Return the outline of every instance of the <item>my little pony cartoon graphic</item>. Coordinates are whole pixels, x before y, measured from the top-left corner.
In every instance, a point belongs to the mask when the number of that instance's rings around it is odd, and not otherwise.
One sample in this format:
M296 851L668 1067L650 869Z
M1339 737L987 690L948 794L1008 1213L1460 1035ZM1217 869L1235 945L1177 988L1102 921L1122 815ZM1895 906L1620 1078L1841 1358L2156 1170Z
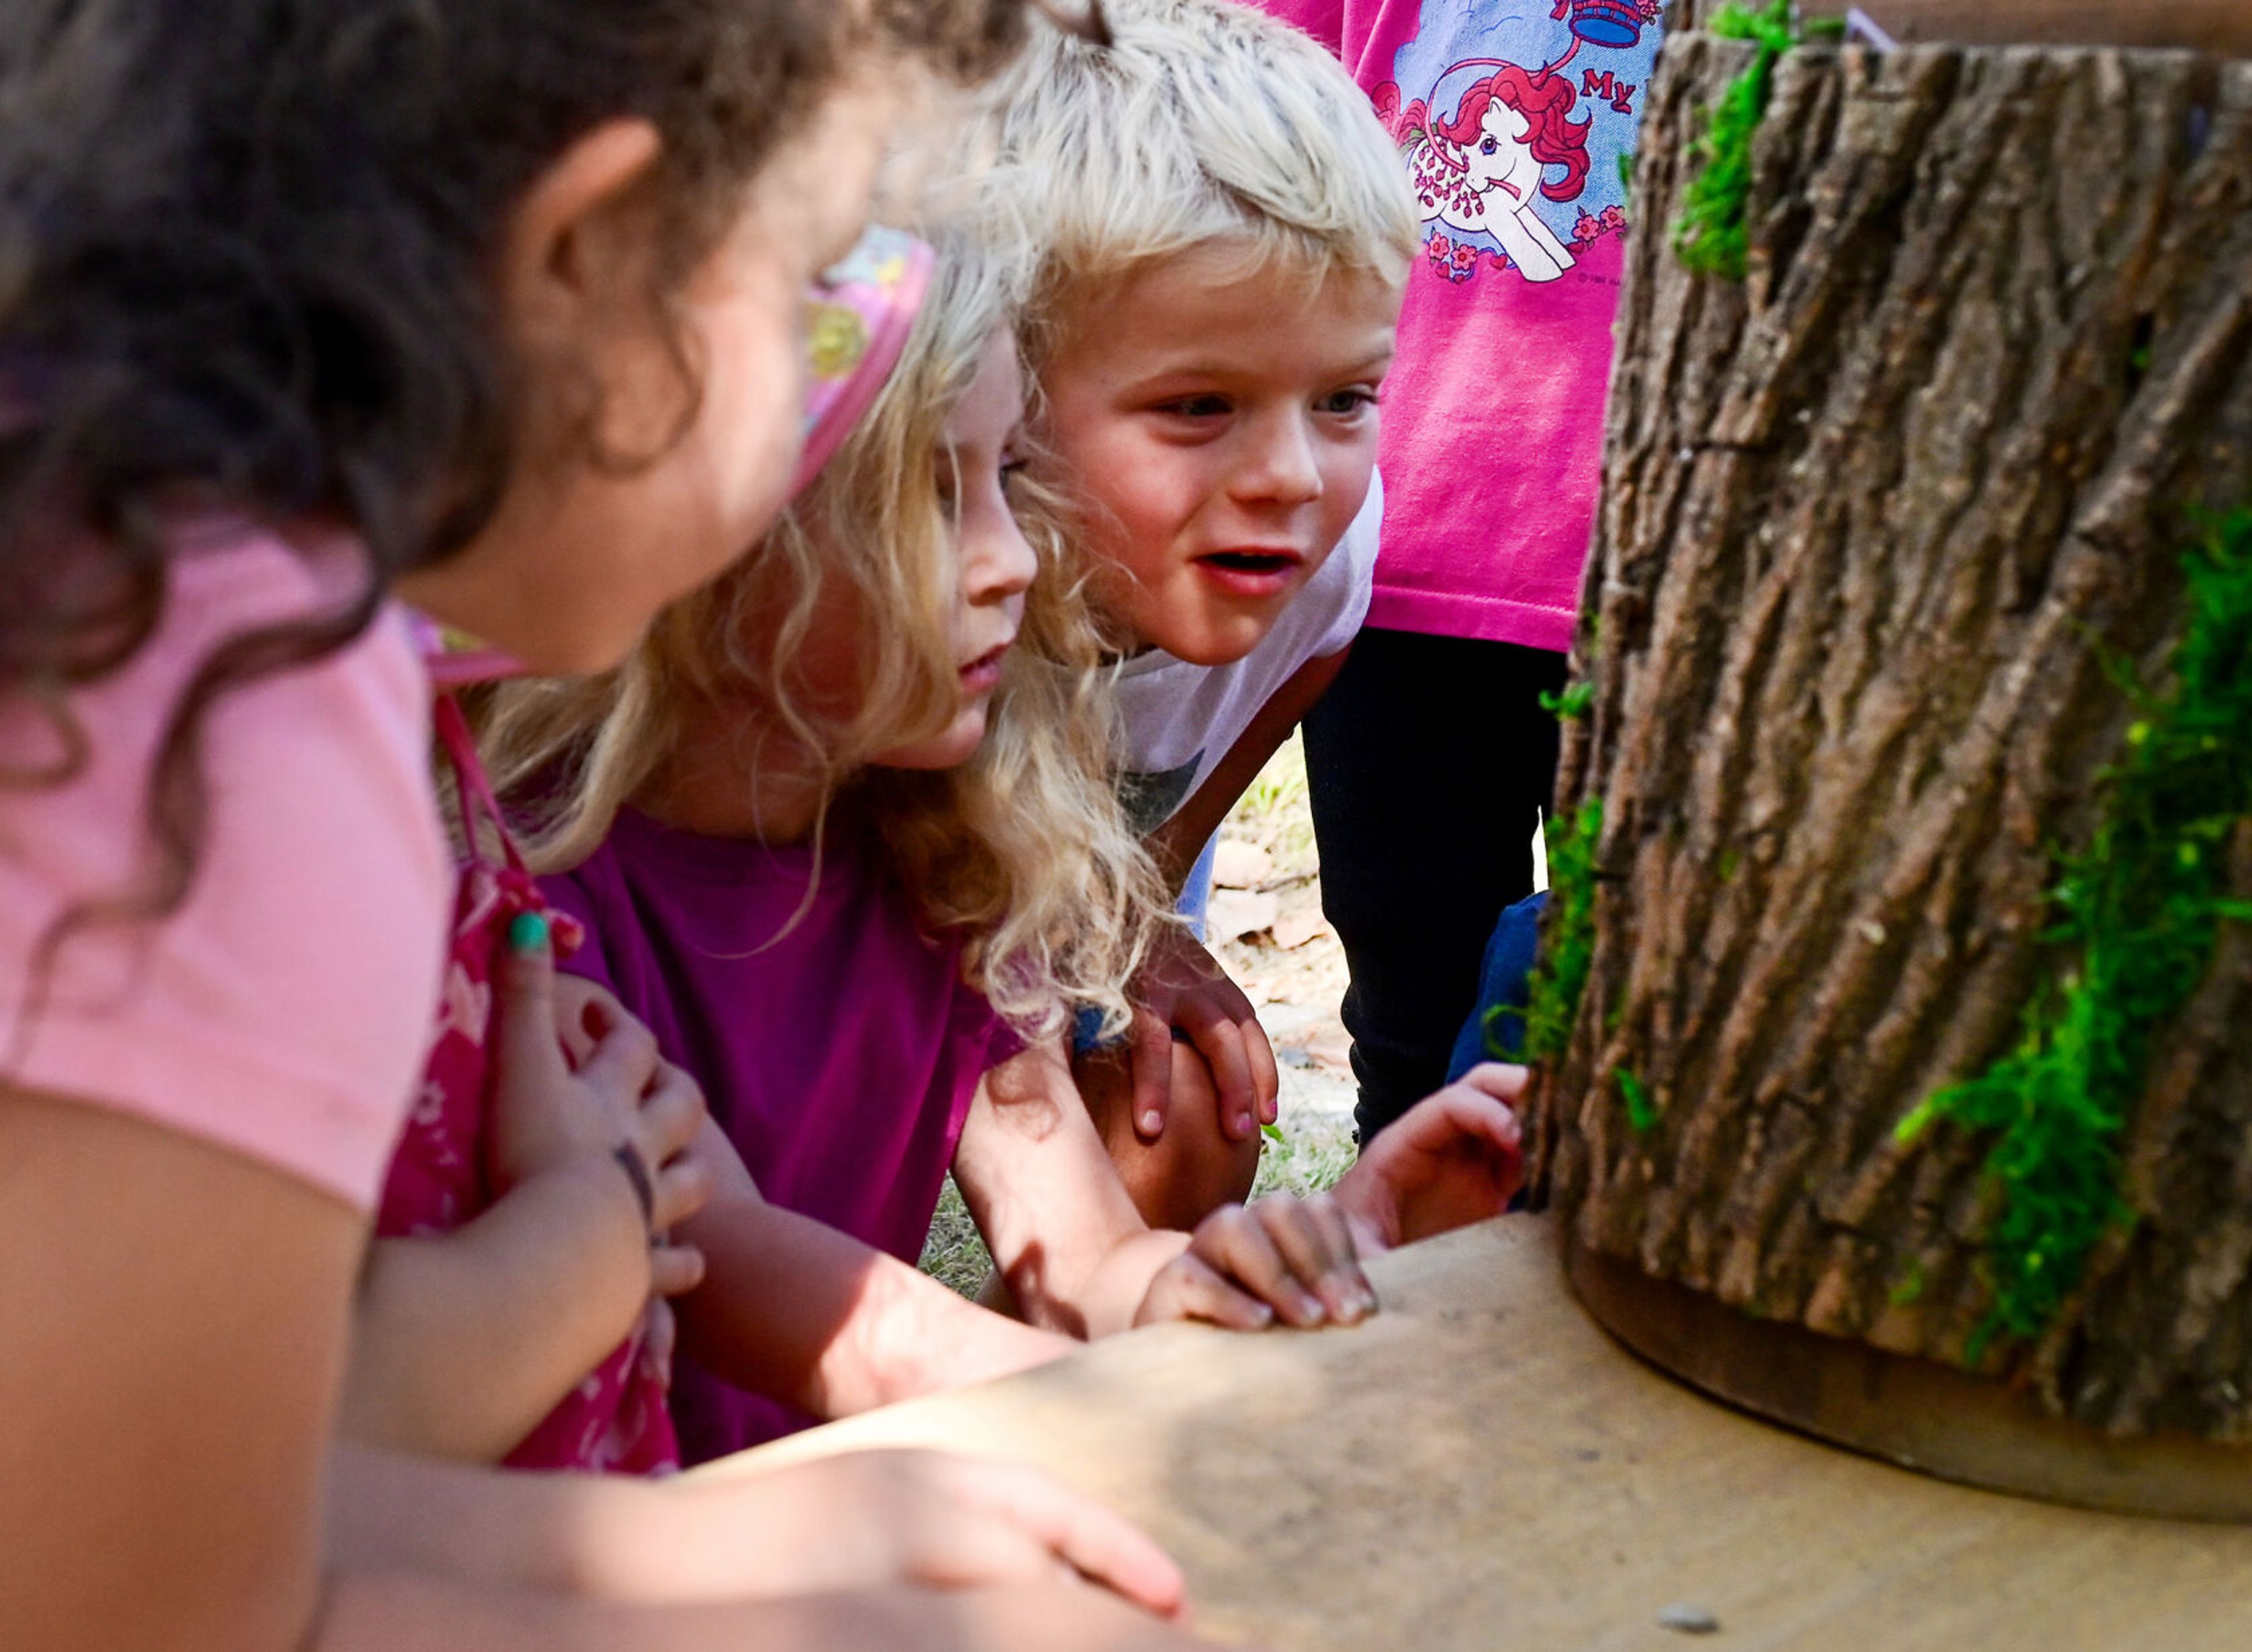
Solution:
M1499 59L1468 59L1449 66L1439 83L1463 68L1491 67L1495 72L1465 89L1451 118L1440 119L1421 98L1401 109L1395 86L1377 87L1376 107L1407 156L1424 215L1463 233L1491 233L1524 279L1535 282L1555 281L1574 264L1574 255L1534 209L1537 198L1568 203L1582 194L1590 164L1586 143L1593 119L1570 120L1579 93L1560 72L1573 53L1535 72Z

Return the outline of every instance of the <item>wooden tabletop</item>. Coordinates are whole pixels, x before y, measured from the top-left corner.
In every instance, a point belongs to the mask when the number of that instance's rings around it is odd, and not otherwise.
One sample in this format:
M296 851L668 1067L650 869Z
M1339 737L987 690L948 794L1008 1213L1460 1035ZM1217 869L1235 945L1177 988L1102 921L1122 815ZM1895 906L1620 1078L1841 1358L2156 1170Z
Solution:
M1722 1648L1954 1652L2239 1652L2252 1645L2252 1530L2095 1515L1960 1489L1812 1442L1722 1408L1645 1368L1595 1329L1565 1292L1547 1225L1516 1216L1393 1253L1371 1268L1385 1311L1353 1330L1243 1336L1175 1325L1116 1337L1044 1370L832 1425L737 1461L750 1462L872 1443L945 1446L1030 1461L1108 1500L1142 1523L1185 1565L1206 1629L1293 1652L1508 1652L1512 1649ZM1700 1641L1658 1626L1662 1610L1700 1606L1721 1626Z

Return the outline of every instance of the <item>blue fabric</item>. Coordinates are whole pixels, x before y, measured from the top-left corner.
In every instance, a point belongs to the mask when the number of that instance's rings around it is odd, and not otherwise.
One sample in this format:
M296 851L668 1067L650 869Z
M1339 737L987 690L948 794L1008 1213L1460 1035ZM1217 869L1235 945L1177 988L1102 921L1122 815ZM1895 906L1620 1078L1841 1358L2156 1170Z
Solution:
M1217 834L1207 843L1188 872L1176 909L1187 921L1192 933L1200 943L1206 939L1206 920L1213 888L1217 843ZM1126 1042L1123 1035L1105 1041L1101 1036L1102 1012L1093 1006L1082 1006L1075 1011L1071 1045L1074 1054L1085 1054L1098 1049L1116 1047Z
M1504 910L1487 943L1483 958L1477 1003L1457 1036L1447 1076L1450 1084L1480 1061L1497 1059L1521 1059L1525 1029L1523 1013L1529 1000L1529 979L1537 952L1539 920L1547 898L1545 891ZM1491 1042L1487 1022L1492 1013Z
M1101 1035L1104 1012L1100 1008L1089 1004L1080 1006L1074 1012L1072 1037L1072 1047L1074 1054L1085 1054L1102 1048L1110 1047L1120 1040L1105 1041Z
M1188 922L1191 932L1200 943L1207 940L1207 914L1213 892L1217 843L1217 833L1206 844L1187 874L1176 909Z

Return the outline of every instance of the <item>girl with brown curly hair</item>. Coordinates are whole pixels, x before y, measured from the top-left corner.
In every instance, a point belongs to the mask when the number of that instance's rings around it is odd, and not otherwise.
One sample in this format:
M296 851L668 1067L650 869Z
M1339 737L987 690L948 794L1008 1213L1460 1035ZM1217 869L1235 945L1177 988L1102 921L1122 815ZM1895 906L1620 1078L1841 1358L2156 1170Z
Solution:
M1049 1487L898 1460L705 1501L705 1527L773 1533L783 1565L688 1572L614 1501L330 1451L369 1207L428 1038L448 864L426 768L427 698L393 593L546 671L614 664L658 607L720 570L779 509L796 453L801 290L857 234L894 98L921 64L971 78L1011 45L1021 23L1005 0L15 0L0 17L0 1644L61 1652L273 1652L301 1648L887 1646L1172 1644L1170 1633L1090 1596L884 1595L749 1601L791 1588L1054 1574L1060 1558L1164 1604L1178 1577L1139 1539ZM953 1522L989 1541L935 1555L912 1534Z

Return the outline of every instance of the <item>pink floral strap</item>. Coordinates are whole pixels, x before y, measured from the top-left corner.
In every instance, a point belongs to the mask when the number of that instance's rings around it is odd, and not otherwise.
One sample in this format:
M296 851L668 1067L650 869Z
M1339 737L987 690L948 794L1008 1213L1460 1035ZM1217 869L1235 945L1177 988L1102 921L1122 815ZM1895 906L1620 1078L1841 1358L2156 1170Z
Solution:
M465 717L454 694L442 691L434 695L433 713L435 732L455 780L463 816L463 829L472 859L478 855L480 823L490 828L511 870L523 873L526 868L504 819Z

